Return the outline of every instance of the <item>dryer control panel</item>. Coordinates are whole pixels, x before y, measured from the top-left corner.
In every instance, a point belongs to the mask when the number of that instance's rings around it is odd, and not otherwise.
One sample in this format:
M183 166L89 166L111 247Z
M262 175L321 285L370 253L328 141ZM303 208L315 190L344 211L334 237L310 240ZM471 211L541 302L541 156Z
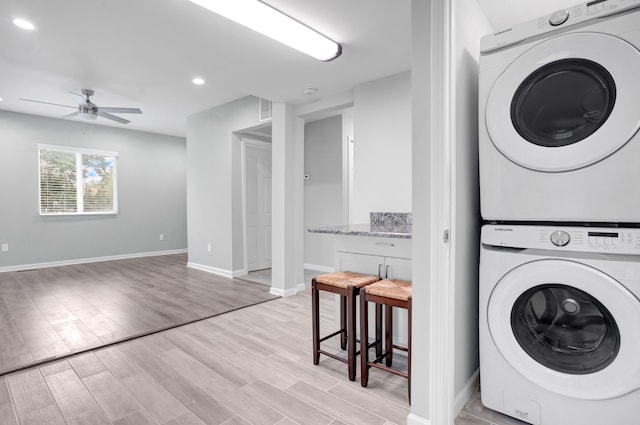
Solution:
M600 18L619 13L635 8L640 7L640 0L594 0L589 2L580 4L569 8L558 10L552 13L500 31L482 37L480 45L480 53L487 53L554 30L596 18Z
M640 228L613 228L591 227L556 226L501 225L485 225L482 229L481 242L486 245L512 248L557 250L617 254L625 254L640 255Z

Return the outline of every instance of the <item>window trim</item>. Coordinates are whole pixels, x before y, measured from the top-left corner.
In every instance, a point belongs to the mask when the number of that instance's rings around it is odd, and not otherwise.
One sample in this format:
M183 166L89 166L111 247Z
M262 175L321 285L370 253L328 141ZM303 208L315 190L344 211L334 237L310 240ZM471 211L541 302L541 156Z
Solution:
M118 199L118 178L117 165L119 157L119 152L75 147L45 144L37 144L37 151L38 177L38 208L40 216L76 216L99 215L117 215L119 210ZM77 191L76 195L78 212L43 212L42 205L41 152L43 150L63 152L67 152L76 154L76 170L82 169L82 154L93 155L109 156L114 158L113 167L113 209L109 211L84 211L84 196L82 184L77 185ZM76 181L83 182L82 173L77 173Z

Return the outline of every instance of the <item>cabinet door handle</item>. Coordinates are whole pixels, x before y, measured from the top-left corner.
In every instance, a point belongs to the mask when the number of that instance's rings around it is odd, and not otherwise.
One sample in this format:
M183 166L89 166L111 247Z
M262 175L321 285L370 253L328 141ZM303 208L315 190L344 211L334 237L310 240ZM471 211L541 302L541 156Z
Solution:
M382 264L379 264L378 267L378 277L381 278L382 276L381 272Z
M389 269L390 265L386 265L385 272L385 278L389 278Z
M376 245L380 245L391 246L391 247L395 246L395 244L386 242L375 242Z

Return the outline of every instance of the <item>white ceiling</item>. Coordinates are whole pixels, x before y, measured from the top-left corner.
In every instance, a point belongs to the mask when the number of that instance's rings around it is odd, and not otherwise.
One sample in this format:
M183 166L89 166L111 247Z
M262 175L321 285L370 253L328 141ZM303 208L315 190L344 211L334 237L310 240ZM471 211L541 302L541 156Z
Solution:
M268 0L269 4L341 43L343 47L343 55L332 62L321 62L216 15L186 0L1 0L0 5L0 98L0 109L54 117L60 117L74 111L63 107L38 104L17 100L22 97L69 105L77 104L68 92L89 88L96 91L92 101L99 106L140 107L144 115L119 115L132 121L126 128L183 136L186 132L186 117L193 113L251 94L273 100L297 103L311 100L303 88L317 87L316 98L351 89L354 85L410 69L410 0ZM14 17L23 17L33 21L40 29L36 32L27 32L11 24ZM195 86L190 81L197 75L207 79L205 86ZM98 118L98 123L117 126L121 125Z
M358 84L410 69L410 0L266 0L269 4L337 41L343 45L343 55L332 62L320 62L205 10L187 0L0 0L0 99L0 109L50 117L60 117L74 111L64 107L19 101L26 98L74 106L77 101L67 92L89 88L97 92L91 100L99 106L140 107L144 115L119 115L132 121L125 128L182 136L186 135L186 116L250 94L278 101L301 103L350 89ZM565 4L567 0L479 0L494 27L499 28L550 12ZM13 25L12 21L16 16L31 20L39 27L37 32L26 32ZM195 86L190 82L197 75L207 80L205 86ZM313 99L302 92L307 86L319 89ZM97 124L119 126L123 125L99 118Z

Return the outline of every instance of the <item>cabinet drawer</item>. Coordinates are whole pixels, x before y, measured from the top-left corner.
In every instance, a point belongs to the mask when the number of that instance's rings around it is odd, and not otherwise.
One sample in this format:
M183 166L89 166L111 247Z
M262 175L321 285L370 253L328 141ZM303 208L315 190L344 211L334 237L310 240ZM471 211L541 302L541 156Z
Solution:
M412 250L411 239L401 238L389 238L360 236L336 235L335 247L336 251L360 253L363 254L385 256L385 257L412 258Z

